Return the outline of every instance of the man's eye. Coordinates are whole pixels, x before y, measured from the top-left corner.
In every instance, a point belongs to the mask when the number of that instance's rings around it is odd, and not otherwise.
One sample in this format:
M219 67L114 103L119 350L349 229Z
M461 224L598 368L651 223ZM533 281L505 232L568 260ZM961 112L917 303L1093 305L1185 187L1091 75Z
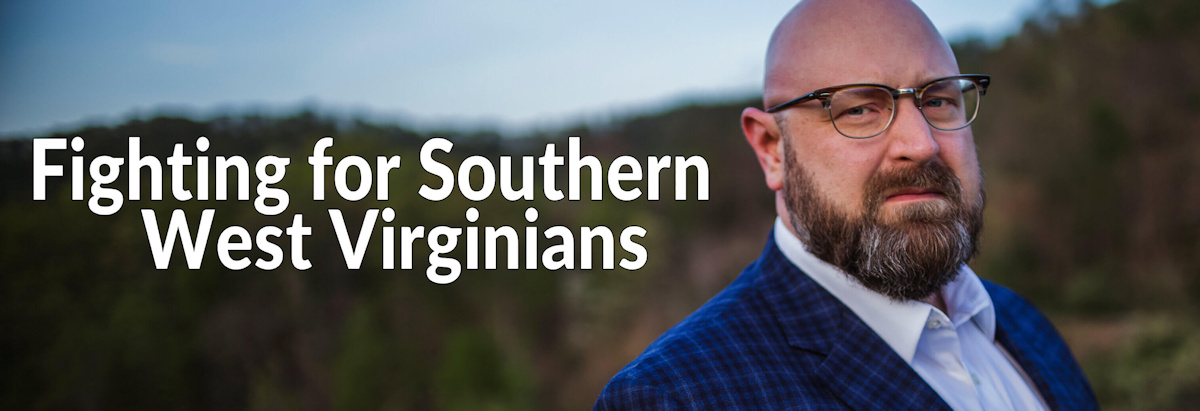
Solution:
M948 106L953 105L953 101L949 99L941 98L936 98L925 101L922 105L925 107L936 108L940 108Z
M868 113L867 107L863 106L856 106L858 107L853 107L846 110L842 112L842 115L860 116Z

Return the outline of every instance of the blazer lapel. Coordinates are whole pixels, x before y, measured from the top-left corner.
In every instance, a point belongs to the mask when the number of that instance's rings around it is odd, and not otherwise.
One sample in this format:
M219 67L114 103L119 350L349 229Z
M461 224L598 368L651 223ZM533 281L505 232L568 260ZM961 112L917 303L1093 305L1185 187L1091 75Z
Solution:
M872 330L868 327L848 308L784 257L774 242L773 232L763 257L758 262L762 274L760 290L780 323L791 347L827 355L817 371L830 390L852 408L862 410L892 409L949 410L950 408L922 378Z
M832 391L853 408L861 410L890 409L914 409L921 410L950 409L935 391L875 333L855 316L851 314L843 317L844 332L840 341L828 352L828 356L819 368L819 372Z
M1018 325L1008 313L997 310L996 338L1001 344L1018 363L1033 382L1050 409L1060 409L1054 389L1045 376L1054 371L1047 369L1049 365L1044 361L1039 361L1034 358L1038 348L1031 345L1030 341L1038 341L1034 336L1028 335L1028 330Z

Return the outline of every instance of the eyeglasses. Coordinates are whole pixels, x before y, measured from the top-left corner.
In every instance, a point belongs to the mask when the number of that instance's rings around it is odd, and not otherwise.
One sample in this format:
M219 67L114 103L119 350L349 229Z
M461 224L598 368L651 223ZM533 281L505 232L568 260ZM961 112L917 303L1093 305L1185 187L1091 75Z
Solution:
M990 81L990 75L969 74L953 76L936 79L915 88L897 89L885 85L873 84L852 84L819 89L805 95L766 109L766 113L775 113L811 100L819 100L827 111L836 130L848 138L869 138L883 133L891 124L895 115L895 105L900 96L912 93L917 107L930 126L940 130L957 130L969 126L976 117L981 97L985 94Z

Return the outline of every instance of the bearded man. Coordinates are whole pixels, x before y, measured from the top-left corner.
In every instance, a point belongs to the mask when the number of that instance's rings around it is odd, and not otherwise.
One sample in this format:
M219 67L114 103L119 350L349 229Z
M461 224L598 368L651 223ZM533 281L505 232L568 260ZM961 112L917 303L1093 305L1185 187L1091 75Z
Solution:
M776 195L778 219L762 256L716 297L666 333L611 380L597 401L596 409L895 409L1020 410L1097 408L1096 397L1069 350L1048 320L1026 301L1007 289L978 278L966 264L975 255L984 204L984 186L970 125L991 82L989 75L961 75L951 49L921 10L907 0L808 0L793 8L776 29L769 44L764 85L764 109L748 108L742 113L742 129Z

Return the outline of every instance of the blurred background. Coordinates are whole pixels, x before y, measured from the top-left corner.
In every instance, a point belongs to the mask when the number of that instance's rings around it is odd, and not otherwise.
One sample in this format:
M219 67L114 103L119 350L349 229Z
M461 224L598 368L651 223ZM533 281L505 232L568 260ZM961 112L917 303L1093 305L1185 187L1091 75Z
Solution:
M774 216L772 198L737 125L740 110L758 102L763 53L770 30L791 5L787 2L543 4L517 6L469 2L384 4L120 2L0 2L0 375L0 409L587 409L611 376L657 337L729 283L760 252ZM1107 409L1185 409L1200 401L1200 72L1200 4L1190 0L1028 1L997 2L918 1L953 44L963 72L989 73L994 81L974 128L989 191L982 254L971 264L977 273L1025 294L1049 315L1073 349ZM644 226L649 262L639 271L466 271L452 285L434 285L424 276L426 250L416 246L414 271L382 270L377 235L360 270L347 270L324 210L337 207L355 222L371 207L396 209L396 225L463 226L467 207L480 208L479 226L522 225L525 207L538 207L541 226ZM417 187L432 180L414 160L425 139L443 136L456 142L452 157L536 154L569 136L583 136L583 151L607 161L619 155L703 155L711 169L711 201L593 201L471 202L458 195L436 204L418 197ZM131 201L115 216L95 217L60 178L48 185L48 201L32 202L32 137L85 137L84 157L127 155L126 137L141 136L143 153L165 157L177 141L189 149L202 134L213 141L207 154L292 157L284 183L293 201L283 216L260 216L247 201ZM217 209L214 226L289 226L291 213L303 213L315 232L304 244L313 269L226 272L210 250L201 270L188 270L178 255L169 270L155 271L138 209L173 210ZM406 164L393 173L392 202L312 201L306 158L317 138L336 136L330 155L401 155ZM56 153L49 161L68 165L68 153Z

